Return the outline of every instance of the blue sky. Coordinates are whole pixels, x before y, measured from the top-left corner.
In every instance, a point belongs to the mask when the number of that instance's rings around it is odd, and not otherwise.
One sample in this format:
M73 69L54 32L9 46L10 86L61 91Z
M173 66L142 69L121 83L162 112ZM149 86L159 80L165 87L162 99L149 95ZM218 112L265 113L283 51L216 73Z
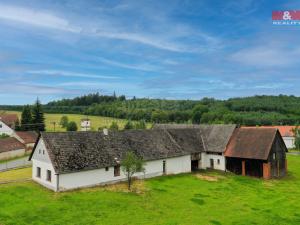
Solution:
M299 81L300 35L300 26L273 26L271 19L272 10L300 9L300 1L253 0L229 1L218 0L195 1L183 0L145 1L137 0L133 1L59 0L0 0L0 104L20 104L31 103L38 97L45 103L54 99L67 98L98 91L104 94L110 94L114 92L128 96L174 99L199 99L203 97L213 97L221 99L242 96L250 96L258 94L286 94L300 95Z

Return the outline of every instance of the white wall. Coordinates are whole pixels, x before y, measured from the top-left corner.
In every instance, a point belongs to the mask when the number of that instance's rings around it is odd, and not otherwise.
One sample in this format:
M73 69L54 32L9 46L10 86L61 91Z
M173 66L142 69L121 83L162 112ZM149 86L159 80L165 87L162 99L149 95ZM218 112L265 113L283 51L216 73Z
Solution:
M0 122L0 135L2 134L6 134L10 136L12 136L14 132L14 130L1 121Z
M217 155L213 154L201 153L201 168L204 169L210 168L210 159L213 159L214 161L214 169L225 171L226 167L225 158L223 155ZM218 162L219 159L219 164Z
M293 137L283 137L284 142L287 148L290 149L295 148L295 138Z
M127 180L121 168L120 176L114 178L114 168L110 166L108 171L105 171L105 168L80 172L65 174L59 174L59 190L65 190L83 187L93 186L103 184L112 183L124 180ZM185 156L170 158L166 159L166 174L175 174L189 172L191 171L191 165L190 154ZM143 173L136 174L137 177L142 178L146 178L163 175L163 160L156 160L154 161L150 161L146 162L145 170L145 174Z
M82 121L81 122L81 131L91 130L90 129L90 124L91 126L90 121L91 120L84 120Z
M25 154L25 148L16 150L5 152L0 153L0 160L4 160L13 158L17 157L22 156Z
M47 151L43 141L41 138L38 143L35 151L32 157L32 179L37 182L46 187L55 191L56 191L57 187L57 176L52 165ZM46 181L47 170L51 170L51 181ZM37 177L37 167L41 167L41 177Z

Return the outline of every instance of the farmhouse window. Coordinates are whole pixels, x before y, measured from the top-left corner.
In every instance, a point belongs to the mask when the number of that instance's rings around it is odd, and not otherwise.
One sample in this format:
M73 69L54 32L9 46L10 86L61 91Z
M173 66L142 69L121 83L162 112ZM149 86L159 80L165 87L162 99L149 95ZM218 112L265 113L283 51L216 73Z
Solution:
M166 162L167 161L163 160L163 174L166 174Z
M41 168L39 167L37 167L36 173L36 177L40 178L41 176Z
M51 182L51 171L49 170L47 170L47 175L46 180L50 182Z
M218 166L220 163L220 159L218 159L217 162Z
M0 128L2 128L2 124L0 124Z
M114 166L114 176L117 177L115 176L120 176L120 165L116 165L118 166Z
M43 156L45 154L45 150L43 150Z
M41 149L39 149L39 154L41 154Z
M109 167L105 167L105 171L109 171Z

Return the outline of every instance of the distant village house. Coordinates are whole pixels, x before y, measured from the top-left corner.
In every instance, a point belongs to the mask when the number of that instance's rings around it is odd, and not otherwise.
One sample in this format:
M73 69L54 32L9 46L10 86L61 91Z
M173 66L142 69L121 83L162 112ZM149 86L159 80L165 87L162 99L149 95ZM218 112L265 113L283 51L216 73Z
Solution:
M25 155L26 152L31 152L35 144L38 137L37 133L33 131L15 131L15 125L18 120L18 116L15 114L4 114L0 116L0 135L4 134L10 137L1 138L0 140L0 160L13 158L18 157Z
M82 118L84 119L81 119L81 131L89 131L91 128L91 123L90 119L86 118Z
M15 138L11 137L6 138L0 139L0 160L5 160L17 157L23 156L25 153L25 145L20 142Z
M4 115L0 115L0 135L5 134L9 136L10 136L14 133L15 125L18 120L18 116L15 114L2 114Z
M261 126L261 128L273 128L278 129L283 139L285 144L288 149L292 149L295 148L295 135L294 131L296 128L296 126Z

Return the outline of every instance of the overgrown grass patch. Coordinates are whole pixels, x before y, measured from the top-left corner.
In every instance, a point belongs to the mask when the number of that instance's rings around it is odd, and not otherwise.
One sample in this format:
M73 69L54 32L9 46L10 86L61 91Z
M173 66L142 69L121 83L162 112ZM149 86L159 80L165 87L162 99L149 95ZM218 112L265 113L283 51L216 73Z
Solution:
M238 176L228 173L221 173L213 171L201 172L202 176L219 177L217 181L211 181L197 178L194 174L185 174L159 177L137 182L138 187L146 191L141 194L126 192L126 183L113 186L101 187L61 193L55 193L32 182L15 183L7 185L0 185L0 224L111 224L181 224L195 224L214 225L235 224L239 225L250 224L300 224L300 156L288 156L289 175L282 179L265 181L261 179Z

